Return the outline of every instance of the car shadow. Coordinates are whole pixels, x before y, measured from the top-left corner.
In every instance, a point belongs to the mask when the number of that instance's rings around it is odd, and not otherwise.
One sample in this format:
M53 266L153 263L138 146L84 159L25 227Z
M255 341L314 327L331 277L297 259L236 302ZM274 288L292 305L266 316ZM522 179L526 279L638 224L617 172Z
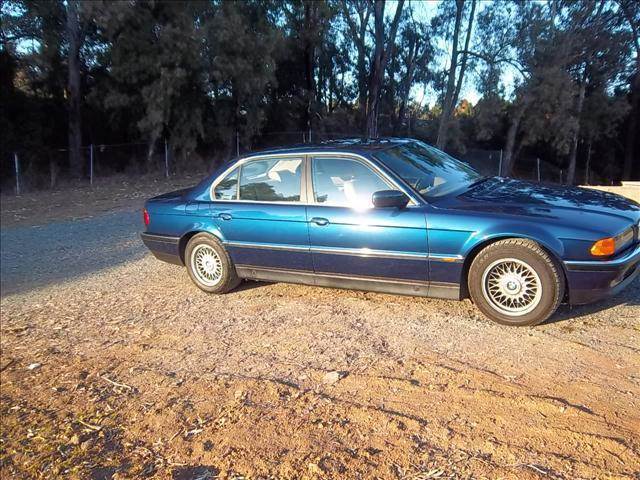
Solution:
M7 295L26 292L52 284L59 283L143 258L148 252L140 239L141 222L138 210L113 213L92 218L52 223L41 226L19 227L4 229L0 232L0 293L3 297Z
M270 282L255 280L243 279L237 287L233 289L233 292L242 292L274 284L278 282Z
M552 317L541 325L547 325L569 320L576 320L580 318L602 312L614 307L622 305L635 306L640 306L640 277L638 277L621 292L614 296L586 305L573 306L566 304L561 305L557 312Z
M578 320L583 317L602 312L614 307L622 305L635 306L640 306L640 277L639 277L624 290L616 295L591 304L575 306L567 304L562 304L553 316L540 325L549 325L565 321ZM279 283L253 280L243 280L240 285L233 290L235 292L241 292Z

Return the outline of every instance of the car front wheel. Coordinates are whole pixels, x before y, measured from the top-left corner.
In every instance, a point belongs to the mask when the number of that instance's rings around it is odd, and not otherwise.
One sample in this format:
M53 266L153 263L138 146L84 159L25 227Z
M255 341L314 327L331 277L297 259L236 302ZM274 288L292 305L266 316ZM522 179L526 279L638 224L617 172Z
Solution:
M185 250L185 263L189 275L193 282L202 290L209 293L225 293L236 287L240 282L231 259L225 249L215 237L206 233L200 233L193 236L189 241Z
M487 246L476 256L469 270L468 285L470 294L477 307L489 318L499 323L518 326L537 325L549 318L557 309L564 295L564 277L559 267L552 257L537 243L531 240L514 238L498 241Z

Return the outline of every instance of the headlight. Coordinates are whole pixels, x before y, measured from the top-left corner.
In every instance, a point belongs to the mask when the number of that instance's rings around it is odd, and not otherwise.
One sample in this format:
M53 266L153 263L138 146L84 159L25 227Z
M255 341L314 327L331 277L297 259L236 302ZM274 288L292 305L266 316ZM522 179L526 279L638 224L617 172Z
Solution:
M595 256L608 256L613 255L616 251L620 251L627 247L631 243L633 242L634 236L634 227L630 227L620 234L614 237L609 237L598 240L592 246L590 250L591 254Z

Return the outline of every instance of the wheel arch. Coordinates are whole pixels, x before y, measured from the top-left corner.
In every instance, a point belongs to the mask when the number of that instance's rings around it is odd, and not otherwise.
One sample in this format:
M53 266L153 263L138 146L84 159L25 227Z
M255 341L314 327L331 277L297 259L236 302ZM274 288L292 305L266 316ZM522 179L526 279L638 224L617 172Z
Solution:
M211 235L224 244L224 238L222 234L219 229L215 228L195 228L188 231L181 236L178 243L180 260L185 264L185 255L186 247L191 238L198 234L202 233L206 233Z
M512 233L508 234L497 234L490 236L475 244L469 249L465 256L461 273L460 292L460 299L469 298L468 276L470 267L474 260L480 252L490 245L499 241L510 239L524 239L536 242L556 263L562 273L565 284L565 298L569 297L569 287L566 269L560 253L551 247L543 240L531 235L517 234Z

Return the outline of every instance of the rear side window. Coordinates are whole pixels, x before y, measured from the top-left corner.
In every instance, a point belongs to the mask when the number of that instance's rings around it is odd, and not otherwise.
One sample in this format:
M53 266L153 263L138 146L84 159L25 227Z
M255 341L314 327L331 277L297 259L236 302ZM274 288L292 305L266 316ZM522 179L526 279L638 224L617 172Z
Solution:
M358 161L341 158L313 158L312 171L315 201L320 204L358 209L369 208L373 207L372 198L374 192L389 189L389 185L378 175L368 167Z
M248 162L240 166L240 200L275 202L295 202L300 201L302 172L302 159L293 158L264 159Z
M216 200L233 200L237 199L238 183L238 170L236 169L230 173L221 181L217 184L214 190L214 196Z

